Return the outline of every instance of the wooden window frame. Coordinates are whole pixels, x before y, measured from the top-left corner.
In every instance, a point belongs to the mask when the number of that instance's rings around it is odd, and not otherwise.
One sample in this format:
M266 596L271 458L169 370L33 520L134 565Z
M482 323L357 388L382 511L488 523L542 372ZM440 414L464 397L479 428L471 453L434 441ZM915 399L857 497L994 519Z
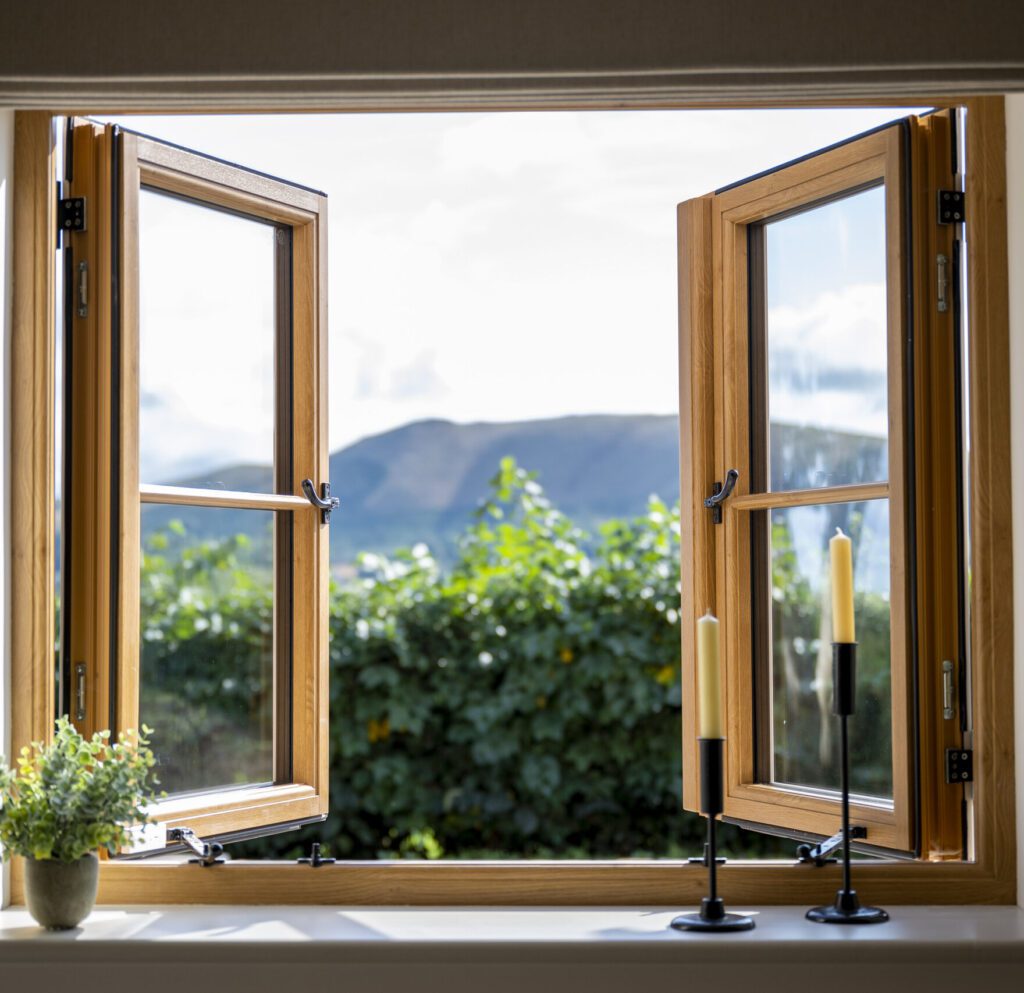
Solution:
M971 640L975 710L975 856L973 862L882 862L859 867L860 887L878 903L955 904L1016 902L1013 701L1005 680L1013 670L1012 505L1005 469L1011 459L1005 131L1003 97L940 97L918 93L871 103L893 105L967 106L969 119L966 141L971 173L971 206L966 225L972 256L969 279L970 351ZM109 106L16 113L11 394L12 695L12 740L15 746L48 735L53 689L48 665L53 645L52 561L54 201L53 114L89 110L121 111L115 100ZM107 863L101 867L100 900L105 903L334 904L680 905L697 903L704 894L705 872L680 861L571 863L499 862L346 863L315 872L288 864L235 862L211 871L183 864ZM720 889L732 903L815 904L830 901L839 882L838 869L757 863L730 863L720 869ZM694 501L705 496L701 469L713 472L713 453L702 434L682 435L681 495ZM693 568L695 532L713 525L704 517L682 517L683 610L714 578ZM681 355L691 356L702 375L710 375L709 360L685 329L705 317L702 300L680 281ZM550 108L544 93L510 95L500 109ZM684 375L681 379L681 417L699 427L702 419ZM623 91L614 105L642 109L667 103ZM14 860L12 900L23 900L21 866ZM683 700L683 726L694 726L694 698L688 693ZM824 99L778 100L778 106L822 106ZM733 107L764 105L755 93L729 101ZM558 107L592 106L585 97L575 100L556 99ZM864 104L864 100L828 100L828 106ZM680 231L684 266L690 231ZM698 107L697 101L679 99L673 106ZM705 270L700 277L710 286L714 274ZM693 783L695 770L686 766L683 774ZM444 110L444 98L431 105Z
M703 406L716 452L711 477L701 476L706 496L728 466L741 471L735 490L724 506L722 525L699 531L704 540L694 544L695 570L714 574L714 583L691 606L698 617L708 610L722 618L727 716L725 816L736 821L827 837L836 831L839 800L796 785L783 787L765 781L758 769L755 710L763 710L763 699L756 706L751 581L753 555L752 514L773 509L885 499L889 506L891 557L891 678L893 803L851 799L851 819L867 829L867 845L906 852L914 848L911 683L908 664L912 652L906 624L909 612L905 534L903 417L905 321L905 225L904 143L909 144L909 128L897 123L716 193L680 205L680 226L692 232L691 214L702 214L703 241L689 241L686 258L697 270L680 272L680 280L697 279L691 293L699 296L704 285L698 274L710 264L715 276L704 306L713 319L691 325L687 332L700 352L711 355L714 368L710 383L699 375L689 394L691 407ZM802 490L773 490L768 482L751 479L752 421L751 358L754 347L750 324L749 231L771 218L801 210L881 184L885 192L888 406L888 473L885 481ZM683 686L697 687L693 654L684 654ZM684 804L698 810L698 782L684 780ZM684 762L695 768L696 736L683 734Z
M139 504L189 504L195 506L262 509L291 516L290 582L291 592L290 645L282 646L290 660L288 671L275 671L275 784L171 798L158 804L152 816L169 827L190 826L200 835L213 836L276 824L301 822L326 816L328 808L328 639L329 531L318 510L301 494L301 481L309 477L317 485L328 478L326 223L327 199L322 195L129 132L121 132L125 234L136 232L139 190L146 188L227 210L291 231L291 287L286 301L292 369L282 371L280 346L276 379L287 388L289 437L280 432L282 397L278 398L274 494L248 494L140 485L138 469L138 416L123 416L122 508L122 576L138 576L140 539ZM124 282L123 411L138 412L138 267ZM139 685L139 587L135 581L123 585L119 655L126 697ZM138 725L138 696L122 720ZM138 259L137 246L125 244L126 259Z
M88 264L88 308L70 316L74 354L67 367L73 433L67 526L69 610L63 639L69 662L85 681L85 711L71 718L82 733L139 728L141 506L185 505L227 509L262 509L289 520L286 546L275 538L275 586L287 581L286 624L276 628L275 672L272 783L173 795L153 805L151 817L167 829L188 826L201 836L218 837L323 818L328 810L328 528L301 490L301 479L326 480L328 460L326 385L326 197L111 125L75 120L69 138L74 144L74 170L67 195L85 197L91 221L84 232L71 236L71 250ZM278 293L274 492L262 494L151 485L139 480L139 198L146 189L204 207L225 210L287 232L287 259L275 248L282 293Z

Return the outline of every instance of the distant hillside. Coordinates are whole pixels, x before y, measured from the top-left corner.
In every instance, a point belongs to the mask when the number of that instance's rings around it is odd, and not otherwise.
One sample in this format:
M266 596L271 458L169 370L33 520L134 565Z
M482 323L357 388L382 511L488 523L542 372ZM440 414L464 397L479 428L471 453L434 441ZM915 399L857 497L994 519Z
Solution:
M678 422L675 416L631 415L590 415L521 422L457 424L442 420L419 421L361 440L330 457L331 490L341 498L341 508L331 525L332 562L351 562L359 551L389 552L423 540L444 558L488 488L488 483L505 455L534 472L554 503L582 527L591 529L604 520L641 514L651 493L672 504L679 498ZM771 427L772 477L789 488L815 487L824 483L886 478L885 439L774 423ZM270 515L148 505L143 512L144 532L166 525L170 519L179 518L194 536L212 537L241 532L253 533ZM177 484L269 491L270 473L266 467L231 466Z
M582 526L591 527L608 518L640 514L652 492L672 503L678 499L678 425L675 416L595 415L520 422L460 424L442 420L419 421L360 441L330 456L331 488L343 503L331 526L332 561L351 561L359 551L389 552L422 540L441 553L450 546L485 493L502 457L511 456L534 473L553 501ZM171 519L181 519L190 533L205 537L252 529L255 515L150 505L143 512L144 532L163 526ZM217 484L218 488L269 490L270 472L265 467L233 466L175 483L185 486Z

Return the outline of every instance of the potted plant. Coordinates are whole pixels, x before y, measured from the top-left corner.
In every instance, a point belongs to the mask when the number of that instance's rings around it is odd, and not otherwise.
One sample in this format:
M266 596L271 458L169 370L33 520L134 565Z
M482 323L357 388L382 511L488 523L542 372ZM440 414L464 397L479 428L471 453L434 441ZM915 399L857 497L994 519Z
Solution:
M128 825L147 822L146 805L153 799L151 771L155 761L146 737L129 730L112 743L109 731L98 732L89 739L83 738L64 716L57 721L53 741L47 745L37 742L23 749L13 770L0 761L0 843L5 861L15 854L25 858L25 893L29 911L40 924L50 929L72 929L92 911L98 884L98 849L105 848L113 854L128 841Z

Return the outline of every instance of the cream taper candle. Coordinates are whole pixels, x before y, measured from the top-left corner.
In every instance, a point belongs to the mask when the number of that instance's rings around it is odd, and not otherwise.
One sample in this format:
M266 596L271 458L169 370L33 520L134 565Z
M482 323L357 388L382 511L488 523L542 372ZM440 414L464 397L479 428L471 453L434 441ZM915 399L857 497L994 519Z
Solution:
M698 703L698 736L702 738L724 738L723 727L720 657L719 644L719 622L710 612L697 621Z
M852 546L850 538L837 528L836 533L830 540L832 615L833 641L839 643L855 643L854 595L853 586Z

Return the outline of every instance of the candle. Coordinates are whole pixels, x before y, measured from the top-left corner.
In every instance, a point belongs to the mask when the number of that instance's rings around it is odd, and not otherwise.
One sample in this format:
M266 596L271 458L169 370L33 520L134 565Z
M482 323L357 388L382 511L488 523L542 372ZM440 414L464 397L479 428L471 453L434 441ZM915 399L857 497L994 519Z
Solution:
M710 612L697 621L698 698L698 736L702 738L724 738L723 729L720 658L719 647L719 622Z
M830 540L832 611L833 641L839 643L852 643L856 641L855 634L852 553L852 542L838 527L836 533Z

